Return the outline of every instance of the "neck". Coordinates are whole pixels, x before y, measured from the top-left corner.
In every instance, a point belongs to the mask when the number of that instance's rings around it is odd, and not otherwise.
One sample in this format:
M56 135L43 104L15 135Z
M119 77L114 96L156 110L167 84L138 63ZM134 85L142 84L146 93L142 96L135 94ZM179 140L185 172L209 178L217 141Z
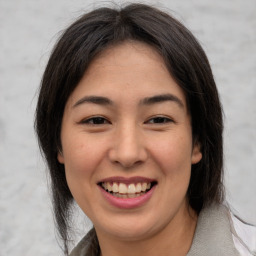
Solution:
M132 241L128 241L120 240L116 237L113 237L108 234L103 234L100 232L97 233L101 250L101 256L131 256L129 255L138 256L145 255L150 256L161 255L172 256L170 255L186 256L191 246L196 226L197 220L197 216L195 212L190 208L185 212L181 213L178 217L174 217L166 227L158 232L149 237Z

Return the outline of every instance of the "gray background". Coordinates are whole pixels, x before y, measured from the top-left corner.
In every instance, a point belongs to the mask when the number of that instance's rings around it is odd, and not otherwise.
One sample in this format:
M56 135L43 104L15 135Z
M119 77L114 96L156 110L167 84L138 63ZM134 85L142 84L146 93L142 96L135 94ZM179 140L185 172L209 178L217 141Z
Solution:
M55 235L45 167L37 147L33 129L33 121L38 87L42 73L52 47L58 36L58 32L71 22L79 15L88 10L106 3L101 1L39 0L0 0L0 256L13 255L31 256L62 255L55 239ZM228 200L236 212L246 220L256 224L256 175L255 171L256 153L255 139L256 116L256 0L250 0L171 0L165 1L143 1L163 8L168 7L170 12L187 26L200 41L210 60L223 104L225 115L225 180ZM82 220L78 215L79 223Z

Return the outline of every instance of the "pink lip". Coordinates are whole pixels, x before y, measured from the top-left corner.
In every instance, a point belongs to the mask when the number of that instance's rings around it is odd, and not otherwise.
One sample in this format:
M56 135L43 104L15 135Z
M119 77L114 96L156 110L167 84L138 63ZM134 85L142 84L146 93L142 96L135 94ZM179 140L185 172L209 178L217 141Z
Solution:
M125 177L115 176L113 177L109 177L100 181L99 183L106 182L114 182L128 184L135 183L135 184L137 183L141 183L146 182L148 183L156 181L154 180L149 178L137 176L131 177Z
M132 198L119 198L114 196L106 191L100 186L99 187L103 195L108 202L112 205L119 208L124 209L130 209L142 206L144 204L148 201L149 201L155 190L156 186L155 184L149 191L142 195L138 197Z

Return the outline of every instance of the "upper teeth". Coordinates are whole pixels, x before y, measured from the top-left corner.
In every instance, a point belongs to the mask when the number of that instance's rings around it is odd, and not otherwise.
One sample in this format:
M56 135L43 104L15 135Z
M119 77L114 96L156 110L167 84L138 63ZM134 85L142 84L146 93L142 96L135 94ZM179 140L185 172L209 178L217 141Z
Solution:
M144 182L142 183L135 183L137 184L132 183L127 185L128 184L113 182L114 183L107 182L103 182L102 185L102 187L110 192L118 193L123 194L132 194L144 192L151 187L151 183Z

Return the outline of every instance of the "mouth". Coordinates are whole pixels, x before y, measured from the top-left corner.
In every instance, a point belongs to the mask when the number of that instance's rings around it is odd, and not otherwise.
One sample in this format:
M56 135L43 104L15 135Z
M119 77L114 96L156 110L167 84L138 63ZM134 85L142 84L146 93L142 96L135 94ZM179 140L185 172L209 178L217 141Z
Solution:
M155 186L156 186L157 182L155 181L145 179L140 181L134 181L124 180L120 181L119 179L113 180L99 182L98 185L102 188L108 193L115 197L120 198L134 198L139 197L146 194L147 193Z

